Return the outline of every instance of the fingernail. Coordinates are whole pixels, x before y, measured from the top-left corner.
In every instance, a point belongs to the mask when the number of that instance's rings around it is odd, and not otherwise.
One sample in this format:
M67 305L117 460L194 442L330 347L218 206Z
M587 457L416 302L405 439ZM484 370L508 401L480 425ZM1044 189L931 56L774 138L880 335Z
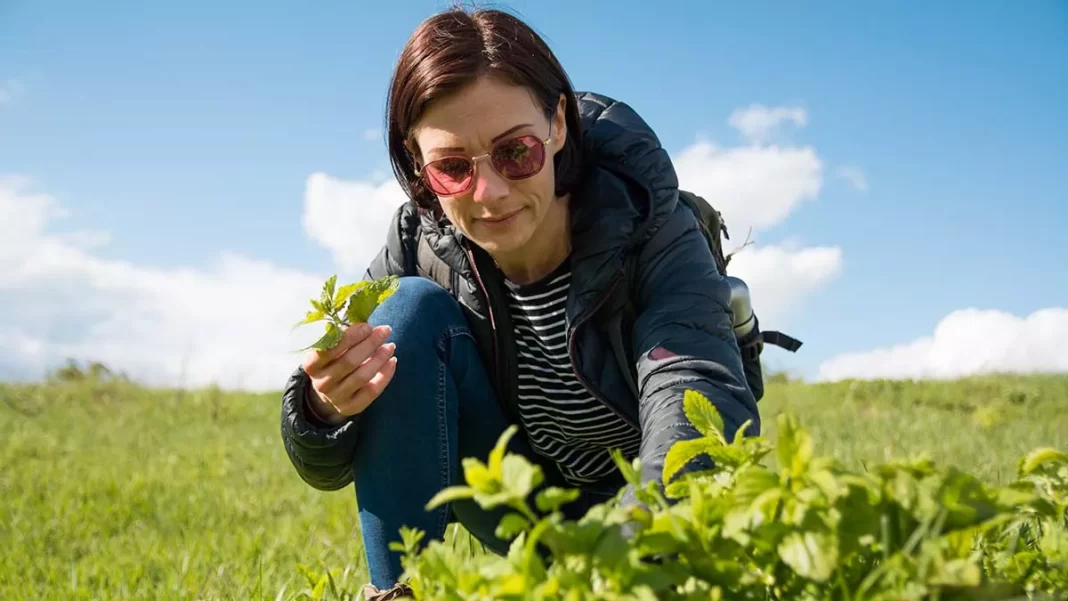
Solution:
M392 328L388 325L387 325L380 326L381 330L380 330L384 338L389 336L392 332Z

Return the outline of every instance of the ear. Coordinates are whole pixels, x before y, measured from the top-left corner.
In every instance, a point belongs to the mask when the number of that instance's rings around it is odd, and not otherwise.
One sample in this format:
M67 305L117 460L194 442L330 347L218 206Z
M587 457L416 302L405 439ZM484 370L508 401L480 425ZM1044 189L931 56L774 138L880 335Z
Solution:
M561 93L559 97L557 106L552 121L553 153L555 154L563 148L566 142L567 136L567 120L566 118L567 104L566 94Z

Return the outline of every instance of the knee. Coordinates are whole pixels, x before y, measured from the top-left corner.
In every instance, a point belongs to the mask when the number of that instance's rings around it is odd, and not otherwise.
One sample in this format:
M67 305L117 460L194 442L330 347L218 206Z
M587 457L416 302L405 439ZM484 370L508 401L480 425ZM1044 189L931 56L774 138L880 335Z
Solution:
M396 291L378 306L368 319L369 323L375 326L388 324L393 330L393 338L415 332L429 333L459 326L466 326L466 321L458 303L447 291L435 282L424 277L401 277Z

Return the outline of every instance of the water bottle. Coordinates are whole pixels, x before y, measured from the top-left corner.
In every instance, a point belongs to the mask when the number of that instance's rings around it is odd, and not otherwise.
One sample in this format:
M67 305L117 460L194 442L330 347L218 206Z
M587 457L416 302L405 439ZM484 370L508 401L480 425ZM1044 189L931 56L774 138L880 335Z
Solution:
M751 301L749 289L743 280L732 276L725 276L730 286L730 306L733 313L733 327L736 337L741 339L752 331L756 324L756 320Z

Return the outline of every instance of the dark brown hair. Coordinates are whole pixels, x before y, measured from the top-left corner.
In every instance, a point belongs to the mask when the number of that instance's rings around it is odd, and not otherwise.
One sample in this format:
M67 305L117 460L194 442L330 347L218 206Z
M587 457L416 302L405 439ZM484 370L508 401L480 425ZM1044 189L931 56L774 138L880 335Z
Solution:
M418 207L438 213L440 209L435 196L416 175L413 157L404 146L411 129L431 102L487 75L528 88L550 120L554 116L561 92L566 97L567 138L564 146L554 159L556 196L561 196L571 190L581 177L581 126L575 94L567 74L545 42L533 29L516 17L500 10L484 9L468 12L460 8L453 8L426 19L414 31L401 53L396 65L388 96L386 123L390 160L398 181ZM409 140L413 152L418 152L413 140Z

